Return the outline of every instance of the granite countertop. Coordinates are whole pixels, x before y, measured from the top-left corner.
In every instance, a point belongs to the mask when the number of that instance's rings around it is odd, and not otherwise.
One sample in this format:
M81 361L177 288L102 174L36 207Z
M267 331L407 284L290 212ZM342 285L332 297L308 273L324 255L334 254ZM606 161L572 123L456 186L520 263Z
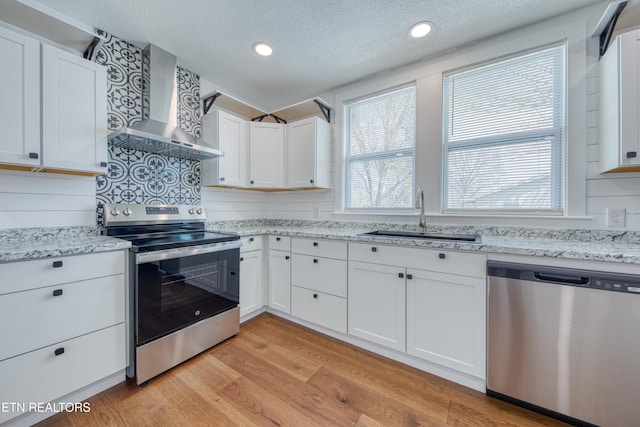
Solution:
M359 233L380 229L411 229L413 226L391 227L387 224L357 224L332 227L325 224L314 225L302 221L288 225L278 223L272 224L256 221L256 223L239 222L235 224L230 222L208 223L207 228L212 231L233 232L242 236L262 234L272 234L296 237L335 239L353 242L365 242L427 248L444 249L500 254L518 255L633 264L640 264L640 234L629 232L618 232L579 230L505 228L487 227L483 228L465 227L436 227L428 231L446 233L480 234L480 243L435 240L363 236Z
M7 230L0 233L0 263L54 257L85 254L127 249L131 246L131 242L97 234L95 230L79 229L68 231L73 228L47 229L34 229Z
M632 264L640 264L640 232L621 232L581 230L516 228L512 227L429 226L427 231L436 233L463 234L479 234L480 242L468 242L364 236L360 233L381 229L416 231L416 225L324 221L269 220L207 222L207 230L237 234L241 236L267 234L297 237L332 239L353 242L372 243L478 252L490 254L505 254L579 260L599 261ZM101 235L99 227L63 227L56 228L0 230L0 263L33 259L128 249L131 242Z

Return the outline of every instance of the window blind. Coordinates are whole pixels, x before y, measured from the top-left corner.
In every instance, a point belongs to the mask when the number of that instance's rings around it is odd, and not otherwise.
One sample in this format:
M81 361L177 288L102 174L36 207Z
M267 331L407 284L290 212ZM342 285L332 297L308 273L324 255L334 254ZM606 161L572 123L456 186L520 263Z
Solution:
M563 45L540 49L515 57L444 76L443 85L444 211L498 211L562 213L564 208L564 192L565 168L564 155L565 125L565 49Z
M410 86L346 104L347 131L345 149L345 209L402 209L411 208L413 204L415 135L416 119L415 115L416 95L415 86Z

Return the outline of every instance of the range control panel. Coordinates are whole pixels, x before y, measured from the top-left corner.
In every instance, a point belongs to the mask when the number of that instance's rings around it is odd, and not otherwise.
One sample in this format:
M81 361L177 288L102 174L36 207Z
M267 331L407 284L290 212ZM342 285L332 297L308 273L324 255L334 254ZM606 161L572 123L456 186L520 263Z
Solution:
M133 204L104 204L104 222L105 226L120 224L122 225L131 224L148 224L187 221L206 221L206 211L201 205L155 205Z

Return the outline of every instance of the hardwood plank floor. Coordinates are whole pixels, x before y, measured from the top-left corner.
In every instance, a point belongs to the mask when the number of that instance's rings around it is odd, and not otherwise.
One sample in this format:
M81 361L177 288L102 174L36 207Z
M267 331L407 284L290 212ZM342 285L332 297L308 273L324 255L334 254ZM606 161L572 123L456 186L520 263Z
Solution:
M146 387L138 387L133 381L127 381L91 398L91 411L87 413L60 413L42 422L37 426L240 426L263 425L274 426L356 426L360 427L403 426L565 426L560 422L492 398L483 394L342 342L269 314L263 314L243 324L237 336L151 380Z

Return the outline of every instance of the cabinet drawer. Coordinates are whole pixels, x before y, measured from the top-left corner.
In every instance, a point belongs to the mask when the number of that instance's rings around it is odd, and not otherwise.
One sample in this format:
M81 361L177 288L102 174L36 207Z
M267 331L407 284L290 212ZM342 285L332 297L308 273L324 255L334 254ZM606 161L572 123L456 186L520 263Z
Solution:
M5 344L0 347L0 361L8 358L117 324L125 321L125 283L124 274L106 277L13 293L0 296L0 340Z
M241 253L256 250L262 249L262 236L258 235L259 236L247 236L241 237L240 241L241 241L242 245L240 251Z
M347 327L347 301L346 299L303 288L292 286L292 315L304 320L335 330L342 333L346 333Z
M312 239L292 238L292 252L319 257L325 257L329 258L342 259L346 260L347 256L347 244L348 243L321 239Z
M347 261L316 257L306 255L294 254L292 257L292 285L347 298Z
M269 235L269 248L272 249L286 251L291 251L291 238L287 236L281 236Z
M349 245L349 260L397 266L475 277L486 277L486 255L445 250L413 248L384 245L372 243L368 244L353 243Z
M0 402L12 402L23 403L28 408L29 402L49 402L115 373L125 368L125 325L121 324L16 357L0 362ZM19 415L19 413L0 412L0 423ZM64 349L64 353L55 356L56 349Z
M44 287L58 284L74 282L94 278L124 273L125 259L125 251L116 251L74 256L67 256L0 264L0 277L13 279L11 280L1 280L0 285L0 295L8 293Z

